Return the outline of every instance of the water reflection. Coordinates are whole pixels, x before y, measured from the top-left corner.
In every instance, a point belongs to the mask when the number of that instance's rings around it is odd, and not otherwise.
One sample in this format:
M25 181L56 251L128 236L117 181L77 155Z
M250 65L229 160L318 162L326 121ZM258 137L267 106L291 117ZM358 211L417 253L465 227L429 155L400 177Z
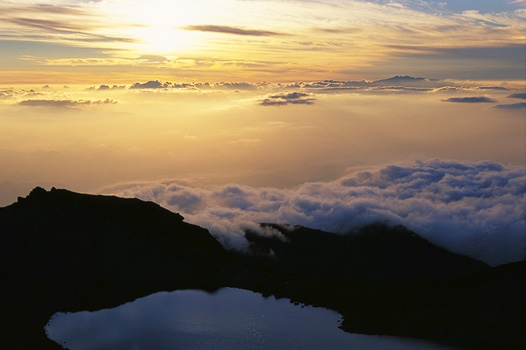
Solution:
M251 349L383 349L403 350L418 349L442 350L447 348L433 344L390 337L369 336L345 333L337 328L340 317L337 313L325 309L295 306L286 299L264 298L259 294L244 290L225 288L213 294L195 290L187 290L157 293L116 308L94 312L60 313L54 315L46 328L49 338L73 350L146 349L150 350Z

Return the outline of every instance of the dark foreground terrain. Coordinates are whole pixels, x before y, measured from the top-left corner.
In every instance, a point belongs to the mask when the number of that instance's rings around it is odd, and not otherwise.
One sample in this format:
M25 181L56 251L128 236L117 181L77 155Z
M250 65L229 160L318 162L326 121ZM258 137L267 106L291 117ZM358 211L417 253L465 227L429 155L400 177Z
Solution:
M0 284L2 289L0 323L0 349L62 349L60 345L47 338L44 327L55 312L94 310L113 307L158 291L192 288L212 291L224 287L237 287L289 299L294 302L324 307L338 311L344 318L341 328L348 332L421 338L468 349L526 349L526 261L492 268L479 261L452 253L433 245L407 229L379 224L343 236L301 227L265 224L266 228L276 230L277 236L263 236L255 232L245 232L250 245L250 255L227 251L204 229L184 222L182 217L150 202L106 196L84 195L63 190L35 188L26 198L0 210Z

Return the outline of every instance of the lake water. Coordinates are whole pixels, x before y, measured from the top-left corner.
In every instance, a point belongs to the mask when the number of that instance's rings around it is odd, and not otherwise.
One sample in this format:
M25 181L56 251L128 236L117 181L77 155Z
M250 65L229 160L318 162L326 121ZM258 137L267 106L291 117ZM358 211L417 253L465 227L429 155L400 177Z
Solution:
M116 349L133 350L188 350L215 349L219 350L254 349L290 350L295 349L329 349L333 350L346 349L374 350L378 349L405 350L415 349L442 350L450 348L430 343L393 337L371 336L346 333L337 328L342 317L335 312L321 308L305 307L291 304L288 299L277 300L273 297L265 298L254 292L230 288L224 288L212 294L196 290L183 290L171 292L160 292L114 308L93 312L58 313L53 316L46 328L49 338L72 350L112 350Z

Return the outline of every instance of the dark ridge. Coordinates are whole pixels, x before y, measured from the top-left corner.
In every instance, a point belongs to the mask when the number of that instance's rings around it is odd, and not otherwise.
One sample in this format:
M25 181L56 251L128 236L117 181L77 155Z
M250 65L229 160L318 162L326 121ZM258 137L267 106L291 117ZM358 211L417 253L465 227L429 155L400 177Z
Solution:
M267 255L272 251L274 263L281 269L305 275L315 275L353 282L382 283L428 281L459 277L481 272L489 268L486 264L477 260L450 252L430 243L415 233L402 226L393 227L383 224L368 225L359 231L342 235L330 233L299 226L287 227L274 224L263 224L280 232L287 240L276 237L262 236L250 231L245 234L250 244L250 249L253 253Z
M22 268L38 272L39 278L62 280L73 278L82 281L150 278L151 264L161 261L171 260L175 263L189 259L208 263L224 253L223 248L206 230L183 222L183 216L171 212L152 202L144 202L137 199L125 199L114 197L79 194L64 190L51 189L50 193L41 188L35 188L26 198L22 198L16 203L0 210L0 242L2 247L9 247L2 255L2 266L9 271L16 271Z
M3 291L8 295L1 300L2 311L0 349L28 349L61 348L46 338L43 328L53 313L62 310L68 311L98 309L121 304L157 291L180 288L216 288L215 275L221 262L225 260L227 254L222 247L205 229L183 222L183 217L167 210L154 203L108 196L95 196L54 189L50 191L37 187L25 198L19 198L18 202L0 209L0 273ZM28 329L26 336L20 329Z
M254 232L247 232L252 255L245 258L246 265L251 267L251 274L237 283L245 287L250 277L254 280L248 288L254 288L266 295L289 298L293 302L323 307L338 311L345 318L340 328L352 333L389 335L425 339L463 349L521 349L526 347L526 261L491 268L479 261L438 248L404 227L390 227L382 224L370 225L357 232L342 236L299 226L263 224L280 232L283 237L264 237Z

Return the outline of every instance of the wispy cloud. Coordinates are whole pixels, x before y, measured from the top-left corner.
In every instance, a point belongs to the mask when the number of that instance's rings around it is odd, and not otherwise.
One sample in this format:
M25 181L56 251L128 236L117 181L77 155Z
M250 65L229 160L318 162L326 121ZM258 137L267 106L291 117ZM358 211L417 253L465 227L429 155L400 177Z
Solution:
M146 65L165 68L163 78L171 76L183 69L193 69L192 76L204 76L208 73L222 71L224 77L229 76L236 67L236 73L253 81L286 74L290 80L298 80L308 75L312 80L322 76L344 78L350 74L360 76L364 70L394 72L389 63L396 65L405 60L411 60L411 70L415 70L421 65L439 62L441 67L452 67L460 62L478 71L488 71L487 67L496 67L492 56L478 55L474 65L472 53L462 50L482 48L499 53L495 48L523 47L525 26L524 11L494 12L483 13L475 11L451 12L429 7L429 2L415 2L357 1L275 1L270 7L267 1L226 0L221 2L222 11L219 15L213 11L218 2L204 0L190 4L182 12L173 1L159 0L150 3L132 0L123 3L115 0L106 0L98 2L60 2L61 5L35 5L25 1L20 3L6 2L0 3L0 39L56 43L107 50L111 60L104 60L94 57L82 57L85 65L134 65L133 57L143 57L145 62L135 68L144 70ZM68 57L43 57L31 63L67 65ZM184 62L173 57L200 57L186 66ZM523 52L514 50L513 62L523 59ZM505 72L509 75L520 70L514 65ZM511 56L507 53L497 58L501 63ZM456 57L452 58L451 50L455 50ZM422 60L415 64L414 57Z
M96 43L130 43L135 40L129 36L116 36L109 28L107 20L97 11L95 6L78 6L78 4L47 5L39 4L18 4L6 3L0 5L0 39L4 38L10 40L26 40L31 39L48 42L61 43L76 43L81 46L89 46Z
M114 104L118 104L118 101L112 99L98 100L69 100L67 99L63 100L41 99L33 99L29 100L25 100L17 103L22 106L39 107L67 108L91 105Z
M182 27L182 29L193 31L211 32L218 33L239 35L256 36L270 36L283 35L283 34L271 31L260 30L250 29L246 29L238 27L225 26L219 25L192 25L188 26Z
M19 2L10 4L6 4L6 6L3 10L3 15L12 14L26 13L41 14L45 13L54 14L65 15L80 16L84 16L88 13L82 7L74 6L69 6L46 4L35 4L31 2L25 2L21 1Z
M23 28L33 28L41 31L41 35L48 35L48 40L53 39L54 35L60 35L54 37L56 39L69 41L88 42L132 42L133 40L129 38L119 37L95 33L97 26L86 24L83 25L74 19L68 20L32 19L34 18L11 18L4 21Z
M519 110L526 109L526 102L518 102L520 103L506 104L500 104L495 106L495 108L507 110Z

